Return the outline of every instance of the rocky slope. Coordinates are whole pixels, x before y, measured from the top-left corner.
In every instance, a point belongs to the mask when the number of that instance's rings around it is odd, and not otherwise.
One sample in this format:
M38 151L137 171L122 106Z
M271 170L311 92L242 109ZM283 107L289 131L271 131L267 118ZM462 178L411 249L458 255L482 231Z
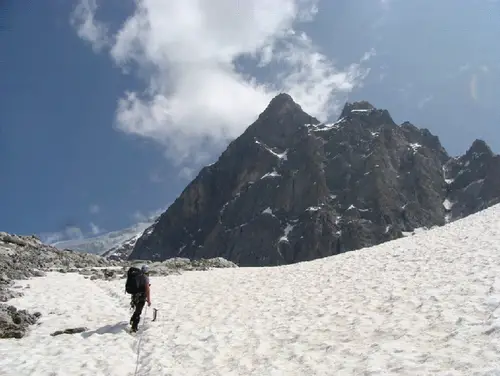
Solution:
M118 266L119 264L99 256L80 252L76 252L69 250L61 250L54 247L43 244L38 238L31 236L19 236L6 233L0 231L0 288L8 286L12 280L17 280L24 279L35 276L42 276L45 271L62 269L67 270L82 268L89 268ZM0 301L6 301L6 297L2 296L0 291Z
M43 276L45 271L53 269L85 268L111 266L116 264L101 257L83 253L61 250L43 244L34 236L18 236L0 232L0 302L7 302L10 298L21 296L22 292L12 290L13 280L19 280L39 276ZM13 306L5 304L0 304L0 338L20 338L25 335L30 325L35 324L40 316L40 313L30 313L23 310L18 310Z
M136 242L130 258L161 260L173 257L206 258L221 256L242 266L254 266L288 264L328 256L369 246L397 238L418 228L443 225L448 221L468 215L500 201L499 160L482 141L476 141L462 158L451 158L434 135L407 122L397 125L386 110L377 109L367 102L347 103L338 121L333 124L324 124L307 114L285 93L274 98L256 121L239 137L231 143L215 164L205 167L168 209Z

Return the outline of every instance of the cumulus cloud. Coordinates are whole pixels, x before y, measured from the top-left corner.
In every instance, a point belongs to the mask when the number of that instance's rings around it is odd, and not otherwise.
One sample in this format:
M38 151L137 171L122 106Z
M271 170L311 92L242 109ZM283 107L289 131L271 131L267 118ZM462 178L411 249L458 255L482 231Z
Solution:
M94 0L80 0L72 19L80 37L92 43L97 50L104 47L112 60L127 73L133 73L145 80L146 89L142 91L126 91L118 101L116 111L116 128L124 132L155 140L165 145L167 155L185 171L210 159L210 145L221 145L240 134L267 105L273 96L283 91L287 92L308 112L322 120L336 113L340 106L338 94L345 94L361 83L368 70L361 64L372 55L365 55L349 66L338 68L321 51L308 36L299 29L301 23L310 22L318 11L318 0L248 0L244 1L224 0L201 1L197 0L135 0L135 9L128 19L119 27L116 33L110 34L96 16L97 5Z

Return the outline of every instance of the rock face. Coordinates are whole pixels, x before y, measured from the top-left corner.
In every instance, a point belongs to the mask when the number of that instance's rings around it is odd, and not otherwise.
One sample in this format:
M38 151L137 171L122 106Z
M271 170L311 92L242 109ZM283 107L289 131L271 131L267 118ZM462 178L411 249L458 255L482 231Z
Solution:
M397 125L386 110L377 109L367 102L347 103L338 121L332 124L324 124L307 114L285 93L274 98L256 121L224 151L215 164L203 168L177 199L135 243L130 259L165 260L176 256L192 259L223 257L241 266L258 266L288 264L337 254L395 239L418 228L436 226L473 213L497 202L500 196L500 161L482 141L476 141L462 158L450 158L438 139L426 129L420 129L408 122Z

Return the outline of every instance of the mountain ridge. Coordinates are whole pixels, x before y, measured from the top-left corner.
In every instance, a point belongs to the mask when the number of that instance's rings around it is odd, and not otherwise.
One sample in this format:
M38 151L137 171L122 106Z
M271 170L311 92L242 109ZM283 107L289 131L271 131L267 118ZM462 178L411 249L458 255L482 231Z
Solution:
M221 256L242 266L258 266L288 264L328 256L377 244L400 237L416 228L438 226L470 214L499 201L498 180L493 176L500 168L493 154L488 154L480 142L475 144L471 155L481 155L483 159L476 163L478 170L467 171L463 157L451 158L438 138L425 128L420 129L408 122L397 125L387 110L376 108L367 101L346 103L338 120L333 123L322 123L308 114L287 94L282 93L275 97L253 123L236 139L232 141L214 164L204 167L173 203L136 242L130 257L157 260L173 257L204 258ZM476 182L481 188L472 190L467 186Z

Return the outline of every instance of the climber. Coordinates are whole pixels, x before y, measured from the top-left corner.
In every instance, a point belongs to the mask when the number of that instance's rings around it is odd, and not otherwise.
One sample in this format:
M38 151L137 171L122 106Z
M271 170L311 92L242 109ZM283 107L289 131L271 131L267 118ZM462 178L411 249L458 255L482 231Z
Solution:
M151 306L150 286L149 277L149 269L147 265L143 265L140 270L134 267L129 268L127 275L126 292L131 294L131 307L135 309L130 321L131 327L131 332L137 332L139 322L142 311L146 302Z

